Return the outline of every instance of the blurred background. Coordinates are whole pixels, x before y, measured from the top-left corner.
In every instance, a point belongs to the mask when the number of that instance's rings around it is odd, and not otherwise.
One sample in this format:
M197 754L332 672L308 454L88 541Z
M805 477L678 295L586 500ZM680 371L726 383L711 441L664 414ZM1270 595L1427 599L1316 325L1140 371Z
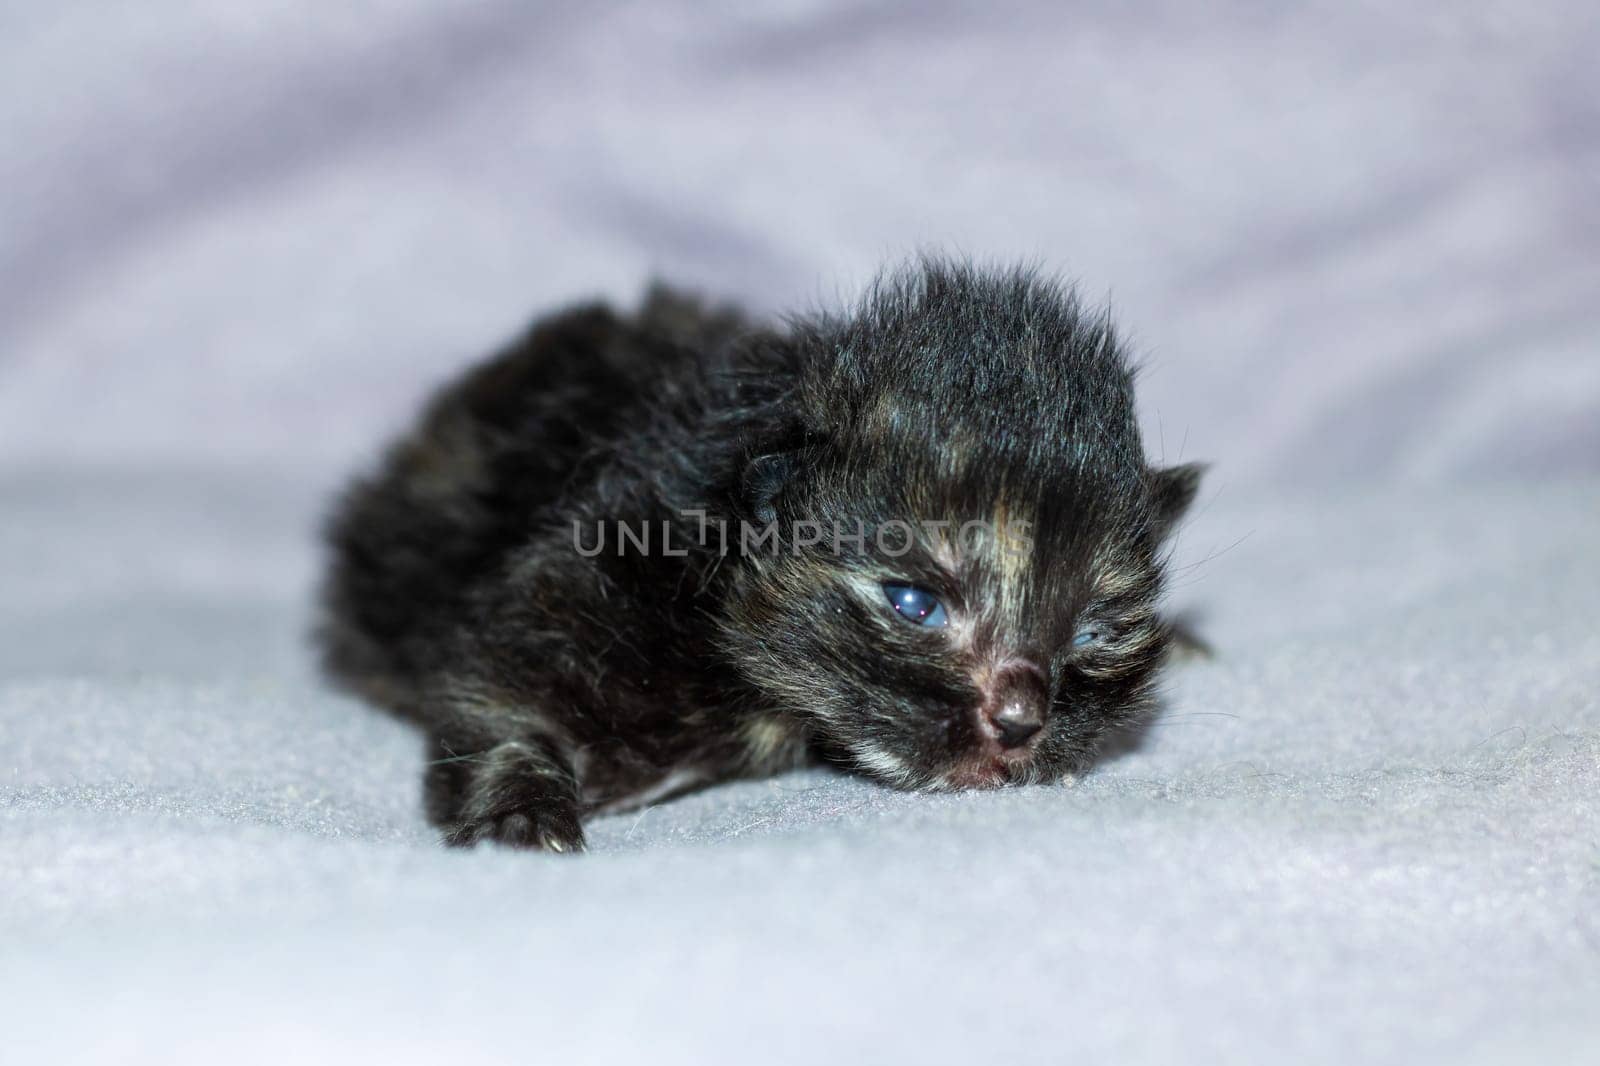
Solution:
M580 298L632 303L652 276L775 312L850 299L879 266L925 248L1043 264L1113 306L1147 366L1142 397L1152 453L1215 460L1214 489L1311 479L1410 483L1600 470L1600 84L1596 4L1463 2L1404 12L1391 4L830 2L636 3L167 0L120 9L81 0L0 5L0 470L184 465L277 470L322 487L341 477L411 412L429 387L517 331L532 315Z

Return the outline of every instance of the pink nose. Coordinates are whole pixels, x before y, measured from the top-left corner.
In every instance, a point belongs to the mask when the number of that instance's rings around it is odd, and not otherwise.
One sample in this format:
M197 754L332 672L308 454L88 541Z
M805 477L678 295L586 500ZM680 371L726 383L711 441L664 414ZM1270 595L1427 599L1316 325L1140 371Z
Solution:
M986 733L1004 749L1016 749L1025 746L1043 729L1049 692L1042 671L1028 662L1012 662L996 671L987 690L982 710L982 723Z

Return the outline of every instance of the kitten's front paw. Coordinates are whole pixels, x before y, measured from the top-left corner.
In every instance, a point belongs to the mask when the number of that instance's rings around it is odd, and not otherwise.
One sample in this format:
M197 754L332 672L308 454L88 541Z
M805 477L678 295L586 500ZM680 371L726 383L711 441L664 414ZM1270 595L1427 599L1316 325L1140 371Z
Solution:
M429 767L426 789L430 814L444 830L443 841L450 846L469 847L484 842L556 852L577 852L585 848L576 785L568 765L552 750L541 745L506 742L478 757L446 759Z
M547 804L540 806L496 812L486 812L478 816L467 816L445 829L444 840L447 845L459 847L471 847L484 841L513 847L537 849L560 853L583 851L584 837L574 805Z

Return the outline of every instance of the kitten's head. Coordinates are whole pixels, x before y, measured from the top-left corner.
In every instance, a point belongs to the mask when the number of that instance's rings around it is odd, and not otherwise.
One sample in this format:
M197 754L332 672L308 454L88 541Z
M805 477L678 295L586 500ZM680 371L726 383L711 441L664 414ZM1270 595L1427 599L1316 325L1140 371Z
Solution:
M825 753L886 781L911 788L981 787L1060 778L1083 768L1106 727L1134 718L1146 705L1170 636L1157 610L1163 582L1164 540L1196 494L1198 467L1151 469L1145 464L1133 411L1131 373L1104 318L1088 319L1062 289L1025 274L998 276L928 265L880 287L854 317L796 329L802 364L801 431L786 449L749 458L740 493L751 534L771 521L778 542L745 543L723 618L723 637L734 663L772 702L804 717Z

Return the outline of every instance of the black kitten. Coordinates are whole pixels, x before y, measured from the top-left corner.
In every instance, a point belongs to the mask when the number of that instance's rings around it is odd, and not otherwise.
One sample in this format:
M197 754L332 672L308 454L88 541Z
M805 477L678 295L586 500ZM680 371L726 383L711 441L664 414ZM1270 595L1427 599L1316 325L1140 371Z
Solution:
M1102 732L1142 711L1173 634L1158 612L1166 537L1197 491L1198 467L1148 468L1140 445L1129 366L1105 317L1086 315L1069 292L1037 275L927 262L880 281L853 314L798 319L777 330L660 289L631 317L594 305L557 315L441 393L375 474L352 487L333 516L323 639L328 669L357 691L424 727L431 739L425 791L430 815L458 845L487 839L560 851L581 848L583 817L723 778L766 774L819 757L910 789L964 788L1065 779L1086 765Z

